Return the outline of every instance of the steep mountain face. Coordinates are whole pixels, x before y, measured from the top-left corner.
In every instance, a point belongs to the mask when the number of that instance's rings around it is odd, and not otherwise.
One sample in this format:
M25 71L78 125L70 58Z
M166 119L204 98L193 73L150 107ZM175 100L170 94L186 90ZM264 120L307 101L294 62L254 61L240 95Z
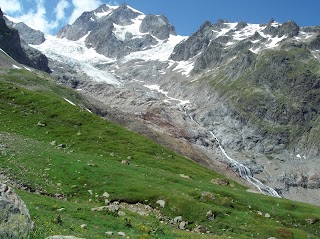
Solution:
M19 22L15 23L14 21L9 21L11 20L6 17L4 17L5 23L6 21L7 26L11 27L17 30L19 34L21 41L22 39L25 43L33 45L38 45L44 42L45 40L44 34L40 31L39 30L35 30L24 23L23 22Z
M58 37L76 41L86 36L85 43L87 47L93 47L99 53L112 58L120 58L130 53L145 49L157 44L159 41L168 39L171 34L176 35L174 27L170 25L166 17L162 16L145 15L137 10L133 9L125 4L118 7L111 7L104 4L94 11L84 13L77 19L73 25L69 25L65 27L58 32ZM130 31L125 31L126 28L130 28Z
M48 66L48 61L47 57L37 50L31 47L25 42L20 40L20 37L18 31L7 26L0 8L0 48L18 62L25 65L47 72L51 72Z
M174 29L164 16L146 15L126 5L116 7L103 5L94 11L83 13L74 23L63 28L56 37L48 36L46 41L36 47L49 57L53 74L62 82L78 90L101 106L100 114L122 124L178 151L205 165L221 170L221 163L235 170L236 174L242 175L231 159L234 159L250 169L254 176L266 184L272 186L282 196L320 205L318 195L320 188L319 161L319 147L320 139L317 133L319 128L320 27L300 27L292 21L281 24L271 19L268 24L230 23L225 20L220 20L216 23L206 22L190 37L177 36Z

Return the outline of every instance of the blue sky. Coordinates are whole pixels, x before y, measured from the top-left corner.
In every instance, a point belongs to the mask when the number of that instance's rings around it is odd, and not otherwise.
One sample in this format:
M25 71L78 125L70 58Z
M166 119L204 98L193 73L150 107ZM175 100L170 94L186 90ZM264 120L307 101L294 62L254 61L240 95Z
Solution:
M207 19L214 23L219 19L225 19L231 22L245 21L249 23L267 23L271 17L280 22L285 22L289 20L294 20L301 26L309 26L320 25L320 16L319 12L320 6L320 0L306 0L302 1L296 0L191 0L126 0L122 1L98 0L1 0L0 6L6 14L25 22L29 25L44 32L54 34L63 26L74 21L83 11L90 11L96 8L103 3L111 5L118 5L125 2L132 7L147 14L164 14L174 26L179 35L189 35L199 29L200 25Z

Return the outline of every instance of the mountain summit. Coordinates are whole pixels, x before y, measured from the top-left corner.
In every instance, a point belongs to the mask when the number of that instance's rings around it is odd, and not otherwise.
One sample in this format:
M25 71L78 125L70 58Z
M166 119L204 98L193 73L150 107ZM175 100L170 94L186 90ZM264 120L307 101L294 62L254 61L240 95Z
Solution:
M95 10L90 12L84 12L72 25L68 25L58 32L58 37L76 41L81 38L85 38L86 46L95 48L97 52L108 57L114 57L118 58L127 55L132 52L139 51L155 45L161 41L168 39L172 33L172 35L176 35L174 27L170 25L166 17L153 15L146 15L132 8L125 4L116 7L103 4Z

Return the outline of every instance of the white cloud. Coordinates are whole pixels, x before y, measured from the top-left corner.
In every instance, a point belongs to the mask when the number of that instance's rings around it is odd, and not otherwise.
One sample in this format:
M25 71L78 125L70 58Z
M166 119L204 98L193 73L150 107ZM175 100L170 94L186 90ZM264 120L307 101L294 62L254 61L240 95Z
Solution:
M69 8L71 6L69 2L66 0L60 0L57 5L57 6L54 11L56 14L56 21L64 20L66 18L65 15L65 10Z
M17 12L21 11L22 7L20 1L18 0L1 0L1 6L0 6L3 12L7 13L8 14L16 13Z
M74 9L69 20L69 23L72 24L83 12L87 11L91 11L99 7L103 3L99 0L72 0L73 6L74 4Z
M24 14L19 16L15 16L15 18L19 21L23 22L29 26L37 30L39 30L47 34L49 34L60 25L61 22L66 20L65 11L65 10L71 6L69 2L66 0L59 0L55 9L54 10L55 15L56 13L55 19L51 20L48 20L46 16L47 11L45 7L45 1L47 0L38 0L35 9L30 9L28 12ZM7 1L12 1L10 0L4 0Z
M50 33L53 29L57 27L57 23L55 22L49 22L46 17L46 9L44 3L45 5L45 0L39 0L38 2L37 0L36 10L32 9L27 12L26 14L16 17L16 19L23 22L33 28L37 30L39 30L45 33Z

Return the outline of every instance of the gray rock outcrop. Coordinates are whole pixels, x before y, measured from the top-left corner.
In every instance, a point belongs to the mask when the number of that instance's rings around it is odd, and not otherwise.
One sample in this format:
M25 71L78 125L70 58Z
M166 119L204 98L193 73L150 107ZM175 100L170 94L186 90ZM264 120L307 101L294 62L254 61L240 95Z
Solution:
M10 238L17 239L21 238L26 237L28 233L32 230L34 226L29 214L27 207L21 199L11 188L4 184L0 182L0 238Z
M263 32L266 34L270 35L273 37L277 37L275 36L281 37L285 36L292 37L296 36L299 34L300 28L294 21L289 21L278 26L277 27L272 25L274 21L270 21L266 28L265 28Z
M48 66L48 61L47 57L37 50L30 47L23 41L21 41L18 31L14 29L7 26L5 21L3 17L0 17L0 48L6 52L10 56L15 60L20 63L46 72L51 72ZM1 15L3 15L0 8Z
M193 72L198 72L201 70L209 68L207 67L212 67L216 66L220 63L221 63L223 52L224 52L223 47L222 45L214 41L212 41L208 46L204 52L199 56L195 62L195 66L194 67Z
M91 21L91 18L96 20L96 17L93 12L85 12L71 25L67 25L63 28L57 33L57 36L61 38L66 38L74 41L78 40L87 34L87 32L91 31L92 30L97 26L97 22L95 21Z
M48 73L51 73L51 71L49 67L48 66L48 58L38 50L32 47L31 47L23 41L21 41L21 46L29 60L30 64L29 65L36 69L38 69L44 71Z
M45 40L44 34L41 31L37 30L34 29L28 26L24 23L22 22L18 23L14 23L10 21L6 18L4 18L6 22L7 25L16 29L18 32L21 39L22 40L28 44L37 45L38 45L44 42Z
M140 31L143 33L149 33L154 36L161 40L163 40L169 38L170 34L175 35L176 35L176 32L173 26L171 25L166 17L162 15L161 16L155 15L147 15L143 20L140 26Z
M172 55L171 53L170 59L177 61L185 61L195 56L201 52L208 46L213 35L211 22L207 21L200 27L198 31L193 34L186 40L177 45L174 49Z

